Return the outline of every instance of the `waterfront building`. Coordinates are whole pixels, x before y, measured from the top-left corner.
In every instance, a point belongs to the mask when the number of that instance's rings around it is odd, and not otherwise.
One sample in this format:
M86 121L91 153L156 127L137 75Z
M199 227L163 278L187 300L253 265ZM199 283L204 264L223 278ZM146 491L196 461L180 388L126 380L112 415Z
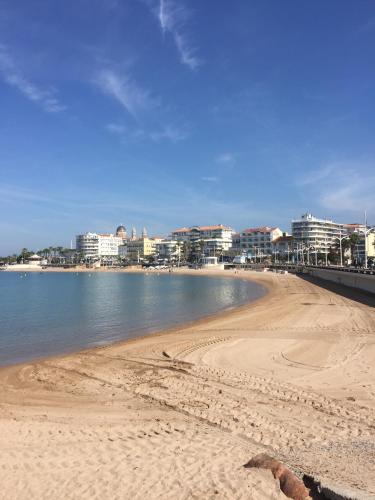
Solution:
M35 254L32 254L28 259L28 265L32 267L40 267L43 259L39 255Z
M278 237L272 241L272 252L275 256L275 260L288 261L288 263L291 259L293 254L293 236L284 233L283 235Z
M123 244L123 237L110 234L103 234L89 232L76 236L76 250L86 259L97 259L103 257L117 256L119 253L119 246Z
M149 257L156 255L156 248L157 240L150 238L146 237L142 238L128 240L126 244L126 250L123 251L127 259L132 262L138 262L143 259Z
M368 233L366 239L364 234L360 234L358 242L355 248L355 255L359 262L363 265L365 262L365 247L367 252L367 259L372 259L370 260L375 261L375 232Z
M47 265L47 261L37 254L32 254L34 255L30 255L27 259L26 262L10 264L12 265L6 267L4 262L4 267L8 268L14 271L28 271L37 270L42 268L42 266Z
M122 245L120 245L118 249L119 251L119 257L123 259L126 259L127 257L127 247L129 240L125 241L124 241Z
M259 227L245 229L239 233L239 234L236 238L236 245L238 245L238 250L243 253L246 253L249 257L260 258L272 255L273 248L272 244L276 239L281 237L283 233L281 229L277 227L272 227L265 226Z
M170 261L175 261L181 258L182 253L181 244L177 240L169 239L161 239L160 241L156 241L156 254L159 259L164 259Z
M213 256L202 257L201 262L202 268L209 268L220 269L224 269L224 263L219 263L218 258L219 257Z
M360 223L350 223L348 224L343 224L344 228L345 229L349 236L354 233L360 233L365 231L366 227L364 224Z
M235 251L240 251L241 246L241 237L240 233L234 233L232 236L232 249L237 250Z
M375 227L371 228L361 223L351 223L349 224L343 224L347 232L349 237L353 234L357 234L358 235L356 244L351 247L351 252L352 264L357 264L364 265L366 258L366 252L367 254L367 259L375 260ZM365 238L365 233L367 234Z
M93 259L99 257L99 238L97 233L87 232L88 233L77 235L76 238L76 249L78 253L82 255L86 259Z
M339 239L348 235L348 231L344 224L337 223L329 219L321 219L314 217L311 213L306 213L299 219L292 221L292 233L296 250L312 249L319 253L329 254L331 248L335 248Z
M188 228L184 227L173 231L170 237L174 240L187 243L191 248L193 253L197 253L199 248L199 252L206 255L218 255L229 250L232 245L232 237L234 233L233 229L227 226L221 225L207 226L195 226Z
M101 257L114 256L118 256L119 252L119 246L123 244L123 240L122 237L116 236L112 234L98 234L99 240L99 256Z
M367 259L375 260L375 227L373 231L369 232L365 238L364 232L359 232L358 230L358 239L356 244L354 245L352 258L353 258L352 264L356 264L365 265L365 256L367 252ZM364 231L364 225L362 230Z

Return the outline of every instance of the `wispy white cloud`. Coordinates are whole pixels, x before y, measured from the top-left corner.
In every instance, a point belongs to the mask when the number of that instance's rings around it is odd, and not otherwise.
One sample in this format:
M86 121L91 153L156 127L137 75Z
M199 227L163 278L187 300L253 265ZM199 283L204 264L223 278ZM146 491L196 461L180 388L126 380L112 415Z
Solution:
M106 125L106 129L110 132L117 135L121 135L125 134L127 129L126 128L124 125L121 125L113 123L110 123Z
M99 72L95 80L96 85L100 88L102 92L114 98L136 119L141 112L154 108L159 105L159 100L153 97L149 91L142 88L133 80L127 76L123 76L119 74L114 70L110 69L106 69Z
M150 140L157 143L163 141L169 141L175 143L186 139L189 135L187 128L181 128L171 125L167 125L157 130L148 131L144 128L127 126L120 124L110 123L106 125L106 129L111 133L120 137L125 140L127 139L140 140Z
M162 129L158 131L154 131L150 133L150 137L153 141L158 142L164 140L168 140L172 142L178 142L186 139L189 134L186 128L179 128L175 126L171 125L166 125Z
M25 96L32 101L39 103L46 112L53 113L61 112L66 109L55 96L56 91L51 89L43 89L37 86L25 77L17 66L7 50L4 46L0 45L0 72L2 75L5 82L16 88Z
M372 212L375 212L375 198L374 194L375 190L375 176L368 178L360 178L355 176L344 181L341 179L336 187L325 188L320 198L320 202L323 207L336 211L339 210L361 213L365 210Z
M205 176L201 178L203 181L208 182L218 182L219 178L216 176Z
M172 37L179 54L181 63L194 70L202 65L202 61L197 55L197 50L190 36L187 32L186 25L191 15L187 8L179 1L173 0L159 0L157 7L152 9L156 15L160 25L163 35L169 33Z
M233 165L236 161L236 157L234 154L230 153L223 153L221 154L215 158L215 162L221 164L229 164Z
M366 209L370 211L375 211L375 180L374 167L373 163L368 161L359 160L357 161L344 161L328 163L315 170L308 172L303 176L296 180L296 184L312 192L321 207L328 209L333 213L344 212L360 213Z
M335 164L329 164L314 170L308 171L304 171L302 175L297 179L297 184L301 186L314 185L314 184L327 178L334 172L335 168Z

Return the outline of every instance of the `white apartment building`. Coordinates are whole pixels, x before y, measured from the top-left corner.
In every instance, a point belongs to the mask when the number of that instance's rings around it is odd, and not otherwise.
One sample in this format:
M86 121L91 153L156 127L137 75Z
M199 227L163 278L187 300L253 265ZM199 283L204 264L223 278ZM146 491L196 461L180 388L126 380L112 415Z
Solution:
M232 236L234 232L232 228L219 224L221 225L207 226L195 226L188 228L177 229L172 232L171 237L173 240L186 242L193 245L198 243L199 241L203 242L203 250L205 254L214 255L220 252L229 250L232 245Z
M99 257L106 256L117 256L119 253L119 246L123 244L123 238L112 234L98 234L99 240Z
M235 236L235 241L239 251L243 253L246 253L254 257L260 257L272 255L273 247L272 242L283 235L282 229L275 227L262 226L264 227L249 228L242 231Z
M181 258L182 251L181 244L176 240L165 239L167 240L156 241L156 253L157 257L161 259L174 260L178 260L179 254Z
M78 235L76 237L76 249L84 258L88 258L90 259L99 257L99 239L98 234L89 232Z
M312 247L321 253L329 253L330 249L336 245L338 238L346 236L348 233L347 229L344 224L337 223L328 219L320 219L315 217L309 213L305 213L300 219L292 221L292 232L294 243L296 249L303 248L312 248Z
M112 234L102 234L87 232L87 233L76 236L76 246L77 252L81 253L84 258L92 259L110 256L117 256L119 253L119 246L123 244L123 238Z

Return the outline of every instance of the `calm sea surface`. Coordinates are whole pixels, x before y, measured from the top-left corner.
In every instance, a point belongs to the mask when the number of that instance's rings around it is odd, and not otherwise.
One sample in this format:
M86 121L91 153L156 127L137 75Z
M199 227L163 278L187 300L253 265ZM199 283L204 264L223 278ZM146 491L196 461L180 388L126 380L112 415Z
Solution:
M54 354L71 352L87 347L101 345L155 331L220 311L259 297L265 293L260 285L240 280L199 276L185 276L170 274L157 274L87 273L29 273L25 275L15 272L0 272L0 365L11 364Z

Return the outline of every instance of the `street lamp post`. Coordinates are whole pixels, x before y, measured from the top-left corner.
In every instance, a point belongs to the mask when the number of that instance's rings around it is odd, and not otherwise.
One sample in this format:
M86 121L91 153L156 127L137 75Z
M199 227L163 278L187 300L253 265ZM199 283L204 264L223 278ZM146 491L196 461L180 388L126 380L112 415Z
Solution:
M342 245L342 241L347 238L347 235L343 236L342 237L342 232L340 229L340 237L337 239L339 239L340 247L340 266L343 267L343 260Z
M364 236L365 254L365 267L367 270L368 264L368 256L367 239L367 235L375 229L373 228L366 229L368 228L366 228L364 232Z
M343 262L342 247L342 243L341 230L340 233L340 266L343 267Z
M375 229L370 227L368 230L367 227L367 213L365 210L365 225L364 236L365 254L365 267L367 270L368 264L368 256L367 239L367 235Z
M325 237L325 259L326 267L328 267L328 254L327 241L327 237Z

